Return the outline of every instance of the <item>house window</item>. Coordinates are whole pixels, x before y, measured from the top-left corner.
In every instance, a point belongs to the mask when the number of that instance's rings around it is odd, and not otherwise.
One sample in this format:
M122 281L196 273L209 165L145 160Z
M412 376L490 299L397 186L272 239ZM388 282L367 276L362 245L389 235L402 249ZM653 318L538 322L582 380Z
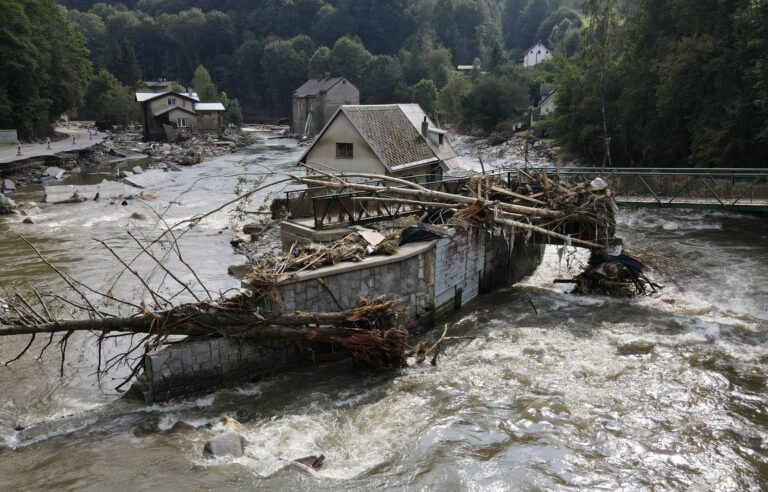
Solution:
M541 54L541 49L540 51L539 49L537 54L541 55L539 54Z
M341 159L353 159L353 143L336 143L336 158Z
M176 104L176 99L174 98L168 98L168 105L171 106Z
M180 128L184 128L188 127L188 122L186 118L177 118L177 127Z

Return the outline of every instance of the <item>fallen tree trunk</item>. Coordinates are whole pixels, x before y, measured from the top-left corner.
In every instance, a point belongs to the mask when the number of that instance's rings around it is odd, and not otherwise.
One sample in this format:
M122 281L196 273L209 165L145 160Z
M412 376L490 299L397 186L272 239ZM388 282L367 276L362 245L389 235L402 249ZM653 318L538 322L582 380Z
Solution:
M559 219L565 217L562 212L546 208L537 208L500 202L493 202L480 197L472 197L436 191L371 185L358 183L325 181L310 178L294 177L295 182L336 189L347 189L416 197L420 199L443 200L450 202L470 205L477 204L496 207L500 210L526 216L553 219Z
M242 295L215 303L205 302L181 305L165 311L153 312L145 308L142 313L128 317L95 317L91 319L58 320L43 316L29 304L13 306L21 317L17 318L0 317L0 336L31 335L31 340L19 355L10 362L17 360L28 351L38 334L50 334L49 346L55 333L64 333L61 343L63 356L67 340L74 332L88 332L98 335L100 347L107 334L118 333L109 337L140 335L143 339L124 354L124 358L142 347L146 350L161 347L170 336L185 336L195 338L220 337L250 340L271 339L334 343L347 348L354 358L364 363L379 367L406 365L412 350L409 340L409 333L400 319L403 313L402 300L392 295L360 299L354 308L338 312L316 313L297 312L290 314L263 312L252 304L254 299ZM134 373L141 367L136 364Z
M389 311L395 308L395 300L388 300L370 305L364 305L340 312L314 313L297 312L292 314L281 314L261 312L257 310L239 311L230 308L216 309L208 311L201 310L197 305L183 305L164 312L150 313L129 317L115 317L79 320L64 320L35 324L29 324L17 319L13 324L0 324L0 336L77 332L82 331L106 333L120 332L159 335L173 335L200 336L213 335L246 338L273 338L329 340L358 333L362 329L372 329L381 324L371 320L371 316L390 316Z

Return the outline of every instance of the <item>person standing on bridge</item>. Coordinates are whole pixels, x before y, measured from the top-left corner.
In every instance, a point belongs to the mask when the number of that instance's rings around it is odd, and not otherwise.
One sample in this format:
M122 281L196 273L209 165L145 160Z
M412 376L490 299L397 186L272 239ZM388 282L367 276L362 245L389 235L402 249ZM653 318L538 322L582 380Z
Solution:
M47 150L51 150L51 141L50 137L48 137L46 138Z
M22 156L21 144L19 140L17 140L17 156Z
M76 144L76 137L74 133L72 136L72 143L73 145Z

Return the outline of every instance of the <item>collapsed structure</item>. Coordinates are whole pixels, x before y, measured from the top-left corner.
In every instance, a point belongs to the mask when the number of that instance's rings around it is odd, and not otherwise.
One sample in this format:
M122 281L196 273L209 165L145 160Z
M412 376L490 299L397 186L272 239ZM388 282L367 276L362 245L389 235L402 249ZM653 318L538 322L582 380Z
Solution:
M193 92L183 92L168 91L164 92L137 92L134 97L141 107L144 136L145 140L175 140L181 131L191 131L197 133L220 133L223 128L222 116L225 111L224 105L219 102L201 102L197 94Z
M151 253L147 245L133 237L142 250L189 295L190 303L177 304L151 288L133 268L106 244L102 243L147 290L153 302L149 305L99 292L78 282L39 256L70 285L71 297L42 292L9 294L8 307L0 312L0 336L29 334L31 339L20 358L39 335L50 337L44 351L55 341L54 333L64 334L57 343L64 358L68 337L81 330L96 334L99 347L106 339L126 339L126 351L108 360L98 359L99 374L125 363L133 369L126 383L138 375L132 392L150 402L272 373L302 364L349 358L375 367L400 366L410 361L436 360L448 338L445 333L435 344L411 342L417 327L428 327L485 291L504 286L532 272L540 260L543 243L583 246L597 252L606 250L614 234L614 202L610 190L591 187L588 183L576 186L560 183L555 177L519 169L502 174L473 176L420 184L389 176L322 174L290 177L294 183L308 186L303 195L289 195L284 201L293 214L285 224L309 214L322 239L286 244L286 253L246 266L241 294L220 298L186 284ZM112 313L93 303L93 296L119 304ZM61 314L75 307L84 317L67 319ZM178 246L171 242L170 249L182 259Z

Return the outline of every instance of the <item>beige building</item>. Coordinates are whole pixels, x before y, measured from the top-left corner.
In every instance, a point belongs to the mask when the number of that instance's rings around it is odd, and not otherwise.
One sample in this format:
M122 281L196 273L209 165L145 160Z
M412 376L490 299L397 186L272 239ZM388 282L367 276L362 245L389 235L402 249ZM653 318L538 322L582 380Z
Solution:
M222 131L222 116L225 110L223 103L201 103L196 93L178 93L174 92L154 93L137 92L135 96L137 102L141 104L144 133L144 138L148 140L167 139L174 140L179 132L187 129L196 133L217 133Z
M393 105L342 105L298 161L303 164L328 172L369 173L414 178L422 183L442 178L443 171L453 169L457 164L457 156L447 140L447 131L436 128L418 104L397 104Z
M341 105L357 105L360 101L359 90L344 77L331 78L329 75L323 78L309 80L294 92L292 103L292 127L295 134L307 136L313 136L319 133Z

